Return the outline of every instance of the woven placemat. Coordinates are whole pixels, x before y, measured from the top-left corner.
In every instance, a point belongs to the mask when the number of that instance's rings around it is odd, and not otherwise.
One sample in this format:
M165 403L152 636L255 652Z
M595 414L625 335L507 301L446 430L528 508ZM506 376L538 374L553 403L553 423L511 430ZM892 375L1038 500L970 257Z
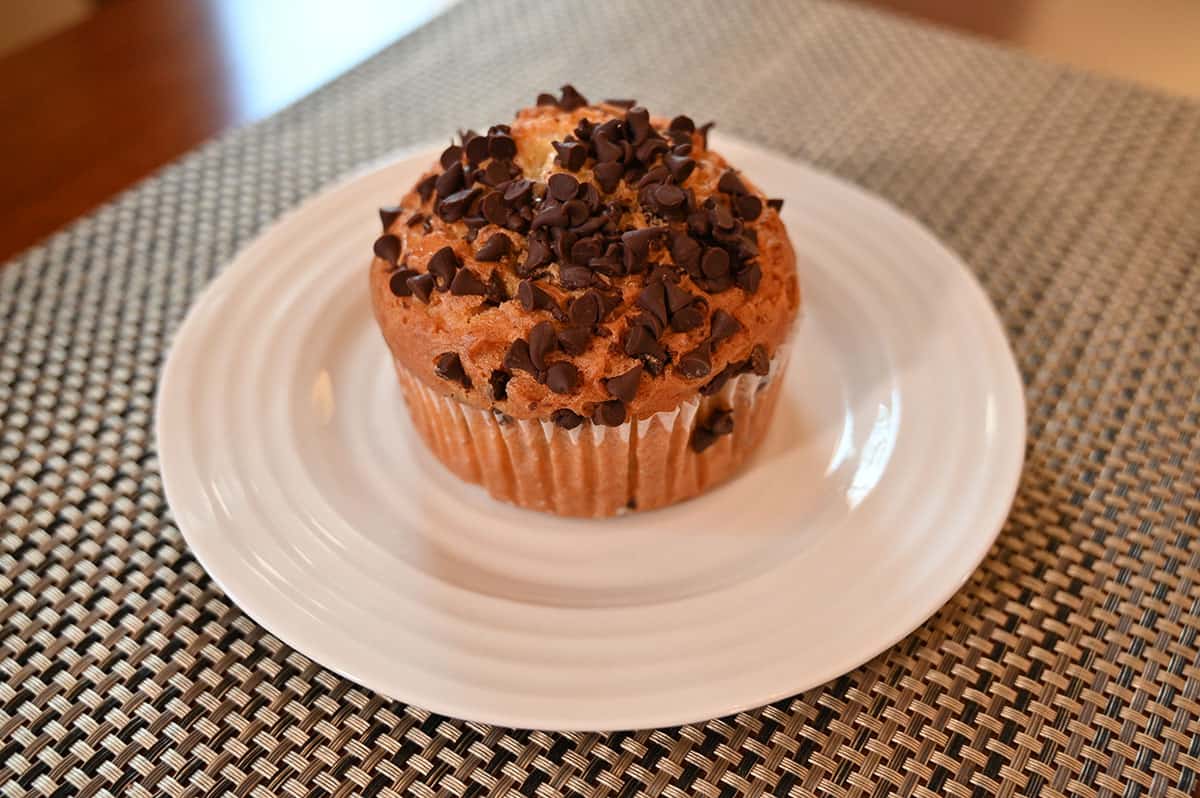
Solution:
M292 108L258 125L221 137L0 270L0 796L50 796L649 795L1189 795L1200 767L1200 342L1200 104L1055 67L868 11L823 3L607 3L467 2ZM594 96L635 96L657 111L718 119L722 128L816 163L889 198L924 222L967 259L1002 314L1028 389L1028 460L1012 515L984 564L947 606L902 644L827 686L756 711L683 728L606 735L518 732L448 719L378 697L293 652L233 607L190 555L164 503L151 430L155 383L168 341L199 291L256 231L339 174L397 147L498 119L567 79Z

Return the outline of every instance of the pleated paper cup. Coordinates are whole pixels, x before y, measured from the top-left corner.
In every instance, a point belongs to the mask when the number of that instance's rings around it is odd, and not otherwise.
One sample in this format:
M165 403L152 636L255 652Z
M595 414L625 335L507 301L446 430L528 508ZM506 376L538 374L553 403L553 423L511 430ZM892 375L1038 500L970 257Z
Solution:
M763 440L780 393L787 356L786 347L781 347L765 377L748 372L728 381L718 393L689 400L676 409L611 427L586 422L571 430L561 428L548 419L516 419L500 413L469 406L424 384L396 361L396 371L414 425L429 450L458 477L483 486L494 498L523 507L565 516L604 517L631 511L659 508L696 496L733 476ZM697 423L718 409L732 409L734 430L697 454L689 442Z

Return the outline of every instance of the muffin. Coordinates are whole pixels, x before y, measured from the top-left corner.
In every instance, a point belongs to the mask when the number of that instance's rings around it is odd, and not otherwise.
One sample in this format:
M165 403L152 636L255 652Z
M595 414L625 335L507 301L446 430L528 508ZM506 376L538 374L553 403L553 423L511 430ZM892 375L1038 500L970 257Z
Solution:
M708 129L685 116L658 119L630 100L590 103L569 85L556 97L544 93L509 124L463 133L398 204L380 209L382 228L370 269L371 301L415 428L436 457L462 479L483 485L496 499L559 515L599 517L657 508L695 496L731 477L762 441L779 395L791 331L801 302L793 250L778 212L781 207L707 146Z

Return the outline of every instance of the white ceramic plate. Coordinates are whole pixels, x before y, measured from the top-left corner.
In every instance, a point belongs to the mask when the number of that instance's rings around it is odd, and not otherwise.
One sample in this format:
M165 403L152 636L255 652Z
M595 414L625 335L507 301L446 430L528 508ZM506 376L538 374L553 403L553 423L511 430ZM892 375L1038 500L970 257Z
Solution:
M995 312L963 263L921 226L875 196L801 164L724 137L717 145L771 195L787 198L783 215L798 251L805 305L784 396L764 450L732 483L677 507L602 521L567 520L509 507L453 477L423 449L410 424L367 298L367 261L378 226L376 207L394 201L436 155L423 151L342 183L305 203L246 248L202 296L177 335L160 384L157 425L160 463L169 506L198 559L237 604L277 636L320 663L374 690L451 716L526 728L603 730L676 725L759 706L823 683L869 660L916 628L961 586L984 556L1006 517L1022 465L1025 424L1022 385Z

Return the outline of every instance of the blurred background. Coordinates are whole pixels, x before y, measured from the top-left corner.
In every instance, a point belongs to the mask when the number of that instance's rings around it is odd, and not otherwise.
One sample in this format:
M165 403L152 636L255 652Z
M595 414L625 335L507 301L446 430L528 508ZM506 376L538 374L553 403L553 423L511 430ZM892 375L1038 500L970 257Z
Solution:
M0 0L0 118L0 174L6 190L0 193L0 260L7 259L179 155L226 129L268 116L327 82L447 8L455 0ZM865 4L1012 46L1039 57L1142 83L1169 92L1200 97L1200 0L857 0ZM743 13L753 13L753 1L735 6Z

